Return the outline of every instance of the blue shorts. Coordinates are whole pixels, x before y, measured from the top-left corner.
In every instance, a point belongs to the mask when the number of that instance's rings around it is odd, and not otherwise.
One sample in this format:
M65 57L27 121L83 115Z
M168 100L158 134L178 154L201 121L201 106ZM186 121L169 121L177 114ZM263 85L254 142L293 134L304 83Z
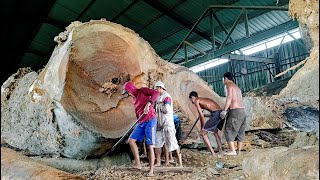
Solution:
M144 137L146 137L146 144L149 145L153 145L155 144L156 132L157 119L155 118L154 118L147 121L137 125L131 134L129 138L137 140L138 142L142 142Z

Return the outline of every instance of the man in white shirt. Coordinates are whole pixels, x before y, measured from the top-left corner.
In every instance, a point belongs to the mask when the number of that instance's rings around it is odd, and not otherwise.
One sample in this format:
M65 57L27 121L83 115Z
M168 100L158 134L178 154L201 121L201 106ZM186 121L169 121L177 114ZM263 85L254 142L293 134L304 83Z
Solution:
M182 167L182 159L180 150L177 139L176 138L176 132L173 117L173 102L171 97L166 91L166 89L164 85L161 81L157 81L155 85L156 90L158 91L160 95L159 96L156 102L156 112L158 121L157 123L156 140L155 147L156 161L155 166L160 166L161 164L161 149L164 145L165 147L165 165L169 165L169 152L176 150L179 166Z

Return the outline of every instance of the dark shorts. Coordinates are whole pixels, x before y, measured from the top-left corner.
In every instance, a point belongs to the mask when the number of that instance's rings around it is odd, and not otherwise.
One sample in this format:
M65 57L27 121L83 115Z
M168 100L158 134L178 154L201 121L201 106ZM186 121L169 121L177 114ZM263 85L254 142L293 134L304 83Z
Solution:
M220 118L220 112L221 114L222 110L219 110L211 112L211 117L210 115L209 121L208 119L204 125L203 129L207 131L213 132L217 129L222 130L224 122L225 121Z
M146 144L149 145L153 145L155 144L156 132L156 128L157 120L158 119L154 118L147 121L137 125L131 134L129 138L137 140L138 142L142 142L145 136L146 138Z
M228 114L226 124L225 133L226 141L229 142L235 141L242 142L244 141L246 124L245 111L245 109L244 108L241 108L237 109L231 109Z

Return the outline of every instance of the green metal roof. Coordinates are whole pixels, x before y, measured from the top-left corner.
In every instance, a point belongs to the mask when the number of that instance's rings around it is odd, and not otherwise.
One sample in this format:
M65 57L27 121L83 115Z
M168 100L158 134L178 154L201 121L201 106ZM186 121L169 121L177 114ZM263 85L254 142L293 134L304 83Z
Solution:
M204 1L194 0L167 0L163 1L157 0L76 0L30 0L20 4L8 0L4 6L7 19L14 21L9 15L16 14L20 15L20 22L15 24L8 22L5 29L8 36L4 35L1 42L10 44L5 51L14 50L17 54L5 54L5 58L12 61L6 63L6 68L3 68L2 75L2 81L15 72L17 67L31 66L35 70L43 67L47 62L56 44L53 40L54 37L64 30L64 28L74 21L86 22L92 19L99 19L104 18L110 21L118 23L135 31L143 38L148 41L158 54L164 59L169 59L174 51L187 34L199 17L209 5L257 6L281 6L288 5L288 0L279 0L278 4L273 0L261 0L257 1L245 0L208 0ZM255 11L248 9L249 26L249 30L252 35L274 28L279 25L292 21L289 17L287 11L276 11L271 9ZM210 29L209 16L206 16L187 40L187 41L204 51L210 51L211 47L210 36ZM214 11L226 28L230 29L235 20L239 14L241 10L233 9L214 9ZM236 42L245 38L245 29L244 22L242 19L230 37ZM221 27L215 22L214 27L216 33L215 36L218 41L222 42L226 36ZM171 62L181 61L185 55L182 47ZM201 53L187 46L189 58L197 57ZM226 46L232 41L229 40ZM28 23L33 20L34 22Z

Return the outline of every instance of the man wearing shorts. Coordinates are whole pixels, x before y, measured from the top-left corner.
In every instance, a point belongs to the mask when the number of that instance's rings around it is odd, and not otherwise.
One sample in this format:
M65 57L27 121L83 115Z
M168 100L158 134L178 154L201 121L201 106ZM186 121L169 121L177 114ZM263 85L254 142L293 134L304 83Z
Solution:
M214 135L217 143L220 154L222 153L222 150L221 139L218 133L218 129L222 130L223 125L224 121L220 119L220 113L222 110L220 106L214 101L213 100L208 98L198 97L198 96L197 92L194 91L190 92L189 97L190 101L195 105L199 114L200 121L201 125L201 131L200 133L204 140L204 141L209 149L213 156L217 156L216 155L211 145L208 137L207 132L213 132ZM211 112L211 114L209 120L208 119L206 123L204 123L204 115L202 111L202 109L204 109L210 112Z
M243 140L244 142L246 124L245 111L245 107L243 103L242 97L242 93L239 87L233 82L234 78L232 73L228 72L224 74L224 78L223 80L227 90L226 97L226 102L225 106L220 114L221 118L225 118L228 110L230 110L229 111L226 122L225 133L226 140L229 146L230 150L230 151L225 153L225 155L240 155L242 144ZM234 142L235 141L237 141L237 151L235 151Z
M148 147L149 153L149 162L150 168L149 172L146 176L153 176L154 160L155 160L154 153L154 147L156 135L156 126L157 122L156 115L153 105L158 97L159 93L152 89L144 87L138 90L132 82L126 82L123 87L122 95L127 94L134 98L133 100L136 116L138 118L144 115L142 119L138 123L138 124L133 131L130 136L128 141L134 157L134 163L132 167L137 169L141 169L141 164L137 145L135 141L142 142L145 137L146 139L146 143Z
M155 166L160 166L161 164L161 148L164 147L165 159L165 165L168 166L169 164L169 152L176 150L177 157L178 161L180 167L182 167L182 159L180 150L177 139L176 138L176 133L173 116L173 108L172 99L170 95L166 92L166 89L164 85L161 81L157 81L155 85L156 90L160 93L160 95L157 100L156 103L156 112L158 121L157 126L157 134L155 147L156 149L156 162Z

